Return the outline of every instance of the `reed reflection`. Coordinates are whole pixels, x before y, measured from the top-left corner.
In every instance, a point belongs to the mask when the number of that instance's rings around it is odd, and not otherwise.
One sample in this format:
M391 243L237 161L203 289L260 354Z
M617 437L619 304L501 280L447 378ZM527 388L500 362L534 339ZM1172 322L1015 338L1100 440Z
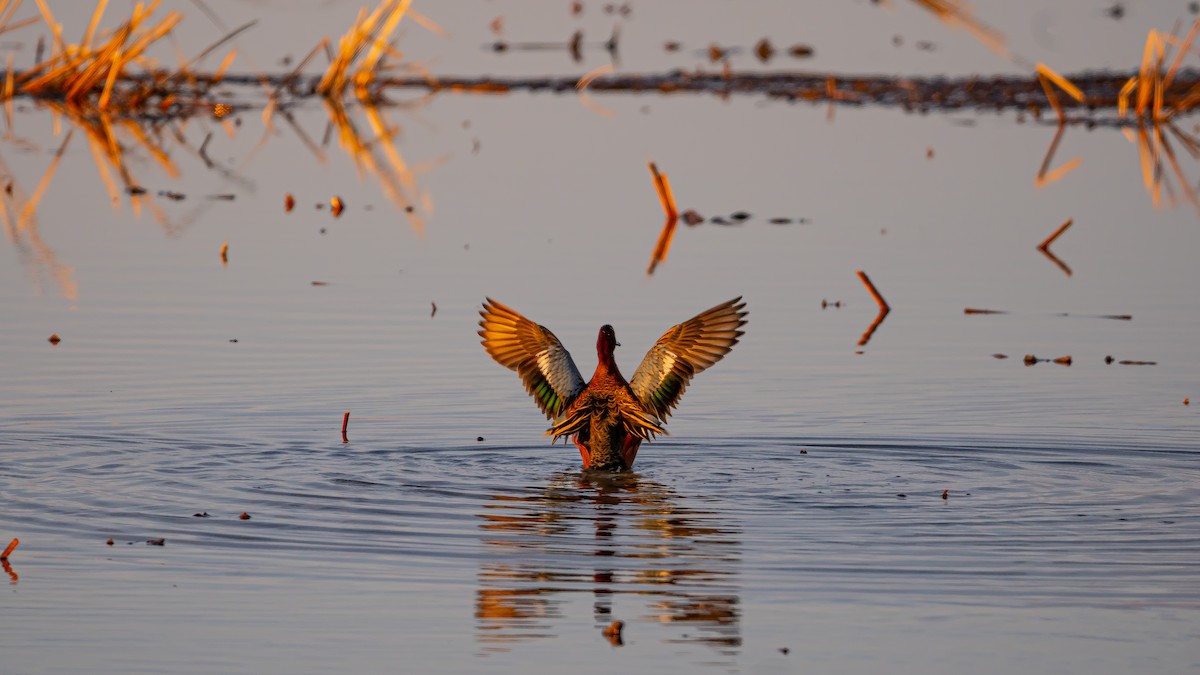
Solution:
M626 621L626 638L638 639L638 624L679 624L666 642L703 644L726 656L736 655L741 647L739 593L736 576L742 553L738 527L717 511L684 504L686 500L661 484L630 474L595 475L566 472L554 475L544 489L521 493L492 495L482 510L481 539L485 547L476 602L477 640L484 652L505 651L522 641L555 637L561 626L581 622L578 606L588 597L597 638L602 639L600 630L617 618Z

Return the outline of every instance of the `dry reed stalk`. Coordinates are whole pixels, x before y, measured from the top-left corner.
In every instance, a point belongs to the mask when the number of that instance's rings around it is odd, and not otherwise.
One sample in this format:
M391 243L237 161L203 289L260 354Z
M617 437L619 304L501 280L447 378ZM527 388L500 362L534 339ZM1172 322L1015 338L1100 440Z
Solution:
M31 223L40 200L51 182L66 149L73 135L73 129L67 133L62 144L57 151L39 183L30 197L21 213L17 226L18 231L25 229Z
M387 48L387 40L400 22L412 0L383 0L369 15L365 8L361 9L358 18L345 35L339 39L337 50L316 88L317 93L328 97L341 95L350 81L350 69L365 49L369 49L362 65L353 77L356 91L361 100L367 98L367 89L374 75L375 69Z
M1069 218L1037 247L1038 248L1044 251L1073 224L1073 218Z
M1078 102L1083 103L1085 98L1084 94L1078 87L1063 76L1044 64L1038 62L1036 69L1039 76L1043 76L1052 82Z
M6 74L3 94L5 121L6 119L7 137L11 138L13 134L14 124L13 96L15 92L14 67L14 62L15 52L9 52L6 64Z
M652 253L652 258L647 269L647 275L653 274L658 264L666 260L673 238L679 218L672 192L666 174L660 173L654 162L649 162L648 165L653 177L654 184L666 217L664 225Z
M1055 182L1080 166L1083 158L1077 156L1053 171L1049 171L1049 167L1053 160L1060 142L1065 133L1066 127L1065 123L1060 123L1035 178L1035 186L1040 188Z
M860 280L864 285L879 307L882 313L885 314L891 310L888 304L868 277L862 270L857 270L856 274Z
M38 23L39 19L38 17L31 17L12 24L9 24L5 21L0 20L0 34L2 34L13 31Z
M389 199L404 211L418 237L424 237L424 221L413 206L414 202L419 202L426 213L432 211L432 203L428 195L421 193L413 172L396 146L397 129L388 123L378 107L373 105L364 105L364 113L369 125L376 136L376 142L371 144L381 149L387 162L386 167L374 160L370 147L364 145L356 138L356 142L369 161L367 165L377 177Z
M576 85L580 103L593 112L605 117L611 117L615 115L613 111L602 106L595 102L587 92L586 89L595 79L616 70L612 64L605 64L590 71L580 78Z
M649 162L648 165L654 180L656 191L665 214L669 217L677 217L678 214L675 202L667 180L666 174L660 173L654 162Z
M958 0L914 0L915 3L935 14L938 18L951 27L961 26L992 51L1005 58L1010 58L1005 42L1005 38L1003 34L979 21L972 16L970 6Z
M1138 90L1134 110L1138 117L1144 116L1153 93L1155 77L1153 73L1154 67L1154 54L1159 46L1158 31L1150 30L1145 44L1142 62L1138 76Z
M873 334L881 324L888 314L889 310L881 308L876 316L857 342L857 346L864 346L868 344Z

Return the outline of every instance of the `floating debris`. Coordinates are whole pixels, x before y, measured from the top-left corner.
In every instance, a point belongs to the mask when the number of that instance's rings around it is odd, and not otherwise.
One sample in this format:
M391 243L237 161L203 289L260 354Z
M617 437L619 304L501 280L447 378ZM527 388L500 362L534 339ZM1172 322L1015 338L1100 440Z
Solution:
M648 166L651 171L656 190L666 217L665 223L652 253L652 258L647 270L647 275L653 274L658 264L666 260L679 217L675 202L666 173L660 173L654 162L649 162Z
M242 520L247 520L251 519L251 515L246 512L242 512L238 517Z
M57 333L53 333L47 340L53 345L57 345L61 342L61 338Z
M780 647L778 651L785 656L789 654L790 650L788 647Z
M342 435L343 443L349 443L347 433L349 420L351 411L347 410L344 414L343 419L342 430Z
M477 442L481 442L485 441L485 438L481 436L477 436Z
M606 637L613 646L623 646L623 632L624 622L619 620L614 620L610 625L602 630L602 634Z
M968 307L963 310L964 314L969 315L982 315L1003 314L1007 314L1008 312L1004 310L996 310L973 308Z
M328 286L329 282L315 280L309 283L313 286L319 287Z
M232 338L228 340L231 343L237 343L240 341L236 338Z
M1111 364L1113 363L1115 359L1110 355L1106 355L1105 359L1104 360L1106 364Z
M770 60L775 53L775 50L768 39L764 37L754 46L754 52L761 62L766 63Z
M345 207L343 200L338 196L331 197L330 204L331 212L334 217L340 217Z
M155 546L165 546L165 538L158 538L156 539L149 539L144 542L148 545Z
M194 512L193 517L202 518L206 518L210 517L207 511L204 512L199 513L195 513Z
M991 355L995 359L1002 360L1000 359L1005 359L1009 358L1008 355L1001 353L995 353Z
M108 546L113 546L115 541L111 537L107 539L106 544Z
M1157 362L1153 361L1139 360L1122 360L1118 362L1118 365L1129 365L1142 366L1157 365Z
M839 310L843 305L842 301L838 300L833 301L829 301L823 298L821 302L821 307L823 310L829 307L833 307Z
M169 199L173 201L183 201L187 196L183 193L167 190L162 190L157 193L157 195Z
M857 345L860 346L865 346L869 341L874 332L886 317L890 311L890 307L862 269L855 272L878 305L880 311L861 337Z
M796 44L789 48L788 52L791 57L798 58L806 58L814 55L815 51L811 46L803 44Z
M948 489L944 489L940 497L944 500L948 500L949 495L949 491Z
M1186 396L1183 400L1183 405L1188 406L1186 405L1190 405L1190 399L1187 397Z
M290 212L294 209L295 203L295 199L291 193L286 193L284 201L285 212Z
M435 317L438 309L436 304L435 302L431 302L431 312L430 317L431 319Z
M219 194L208 195L208 199L212 200L223 201L233 201L236 199L236 195L232 193L221 193Z
M1072 364L1072 357L1068 355L1051 359L1049 358L1040 358L1030 354L1026 354L1023 359L1024 364L1027 366L1032 366L1038 363L1047 363L1052 362L1060 365L1069 366Z
M1050 245L1070 227L1073 223L1073 218L1068 218L1065 222L1041 243L1036 247L1041 250L1046 251Z
M706 219L693 209L690 209L681 214L681 216L684 223L689 226L695 226L703 222Z
M867 289L877 304L882 313L886 313L891 310L888 304L868 277L862 270L857 270L856 274Z
M13 551L17 548L20 543L19 538L13 538L7 547L3 551L0 555L0 560L7 560Z

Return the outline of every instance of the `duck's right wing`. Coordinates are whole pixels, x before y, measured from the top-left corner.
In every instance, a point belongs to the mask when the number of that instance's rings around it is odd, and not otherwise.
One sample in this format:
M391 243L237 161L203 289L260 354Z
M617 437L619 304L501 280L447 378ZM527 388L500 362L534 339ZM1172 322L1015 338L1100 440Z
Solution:
M495 361L519 374L526 389L549 419L558 418L584 388L585 383L569 353L551 331L529 320L514 310L488 297L480 313L481 317L479 334L486 351Z

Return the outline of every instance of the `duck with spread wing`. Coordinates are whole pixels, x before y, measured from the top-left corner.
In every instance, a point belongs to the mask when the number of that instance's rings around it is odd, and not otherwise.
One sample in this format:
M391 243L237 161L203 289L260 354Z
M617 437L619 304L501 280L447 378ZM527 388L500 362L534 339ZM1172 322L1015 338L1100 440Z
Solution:
M487 353L500 364L517 372L543 413L554 423L546 433L556 440L570 436L580 451L585 469L622 471L631 468L641 443L666 432L663 427L693 376L718 362L738 342L748 313L740 297L716 306L668 330L647 353L629 381L621 375L613 355L618 345L612 325L601 326L597 340L598 365L590 381L585 382L567 350L552 332L489 297L482 306L479 336Z

